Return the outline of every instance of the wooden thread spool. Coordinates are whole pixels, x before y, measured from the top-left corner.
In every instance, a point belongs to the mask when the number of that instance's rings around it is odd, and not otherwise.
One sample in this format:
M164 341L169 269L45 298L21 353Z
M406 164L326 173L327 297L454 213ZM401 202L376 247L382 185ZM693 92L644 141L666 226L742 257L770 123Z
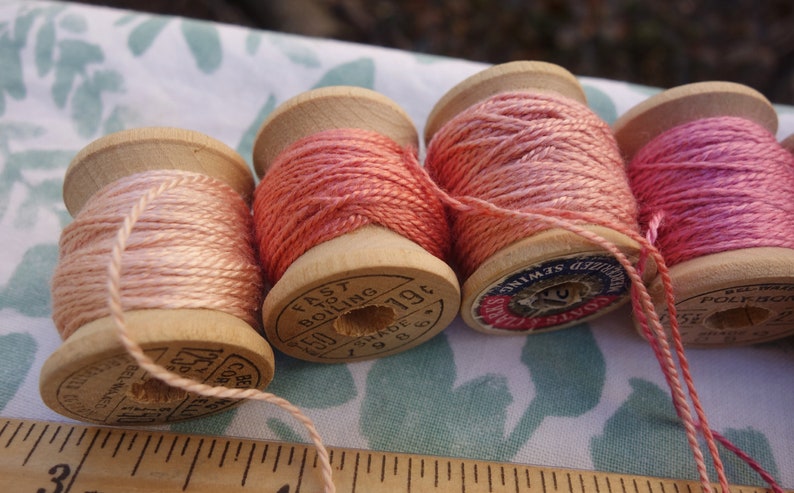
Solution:
M781 145L785 148L791 153L794 154L794 134L791 134L785 139L781 142Z
M328 363L365 360L397 353L425 342L448 326L456 316L460 301L459 285L454 272L444 261L431 254L414 242L384 227L368 224L352 232L313 246L290 265L265 298L262 317L268 340L282 352L304 360ZM352 87L329 87L303 93L285 102L270 115L258 132L253 151L254 166L259 177L263 177L279 154L294 142L324 130L349 128L373 131L390 138L403 147L416 146L418 138L412 122L400 107L384 96L369 90Z
M794 333L794 250L777 247L756 247L739 249L706 255L679 263L670 268L683 344L693 347L719 347L758 343L775 339ZM725 82L704 82L680 86L657 94L632 108L616 121L613 127L619 144L628 162L650 141L665 131L690 122L711 117L740 117L758 124L774 134L777 127L777 116L773 107L763 95L746 86ZM649 290L658 312L666 319L663 287L659 278L650 283Z
M501 249L480 265L463 283L461 316L467 325L481 332L500 335L526 334L561 329L582 323L616 308L628 300L630 280L617 260L604 250L578 235L560 228L550 228ZM501 93L519 91L531 93L554 93L586 105L586 96L576 78L565 69L549 63L524 61L507 63L489 68L461 82L442 97L432 110L425 129L425 142L430 143L434 135L449 121L464 110ZM638 259L640 248L638 243L622 233L603 226L587 225L582 228L593 232L614 244L632 259ZM495 310L493 300L506 295L511 298L507 309L501 305ZM645 271L647 276L655 275L655 268L650 262ZM527 300L533 300L529 309L524 308Z
M119 342L116 326L109 316L85 324L69 337L46 361L40 374L40 392L45 403L60 414L83 421L106 424L149 424L174 422L220 412L238 404L238 400L203 397L168 387L141 370ZM241 319L216 310L204 309L144 309L124 312L129 333L156 362L174 372L210 385L244 388L264 388L273 379L274 357L271 347L257 331ZM249 202L254 188L253 177L244 160L234 151L218 141L197 132L168 128L143 128L119 132L99 139L88 145L75 156L66 172L63 189L65 206L75 216L98 190L117 180L144 171L171 169L202 173L225 182Z

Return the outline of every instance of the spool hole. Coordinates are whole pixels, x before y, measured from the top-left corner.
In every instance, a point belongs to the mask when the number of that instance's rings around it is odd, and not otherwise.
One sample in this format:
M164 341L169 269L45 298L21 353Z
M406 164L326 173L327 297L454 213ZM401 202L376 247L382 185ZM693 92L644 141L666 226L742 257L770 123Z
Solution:
M533 316L539 313L553 314L562 312L581 303L589 294L591 290L588 284L575 280L569 280L549 286L545 286L539 289L536 285L517 294L510 302L510 310L523 316Z
M758 325L767 321L771 315L771 311L765 308L752 306L743 306L716 312L710 315L706 318L704 323L709 329L718 330L735 330Z
M182 389L172 387L155 378L148 378L142 383L133 383L127 393L128 397L138 402L148 404L166 404L183 400L187 397L187 392Z
M396 315L393 309L389 307L380 305L369 305L355 308L341 315L334 321L333 326L336 332L342 335L353 337L358 337L376 333L386 328L396 320Z

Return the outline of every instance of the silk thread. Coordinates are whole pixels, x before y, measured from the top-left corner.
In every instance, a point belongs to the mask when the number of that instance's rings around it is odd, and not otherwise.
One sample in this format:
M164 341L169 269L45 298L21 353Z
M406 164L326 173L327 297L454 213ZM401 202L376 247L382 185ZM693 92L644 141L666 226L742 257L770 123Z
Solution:
M104 282L93 280L81 290L88 294L93 290L101 292L106 304L106 311L113 320L122 345L142 369L169 386L208 397L262 401L279 406L289 413L305 427L317 451L325 493L335 493L329 455L313 422L300 409L281 397L253 388L244 389L209 385L173 373L152 360L128 333L124 313L132 307L149 307L150 301L159 299L158 308L196 307L196 297L209 303L221 293L230 304L224 311L234 315L245 311L244 319L250 320L256 312L261 296L261 273L252 250L252 225L248 208L234 190L217 180L203 175L178 171L161 171L142 174L114 182L94 196L68 229L62 242L69 252L79 251L80 247L91 251L90 260L100 264L89 267L84 273L99 272ZM193 267L188 260L173 262L172 258L201 257L204 267L218 277L221 288L207 292L202 289L200 297L185 293L181 281L172 282L175 296L161 290L145 303L130 294L128 286L142 280L150 290L153 285L137 277L135 257L141 248L153 245L160 247L155 254L143 255L156 264L166 256L168 267L149 275L151 279L161 283L169 276L181 277L193 275ZM62 296L71 285L69 275L76 271L63 268L55 280L60 289L54 290L56 296ZM74 310L66 310L58 319L67 321L60 329L66 338L74 323L67 320ZM218 257L229 256L236 250L243 259L220 260L210 253L213 248L224 250ZM228 215L230 207L237 212L223 220L213 222L212 217ZM198 237L215 236L217 241L201 244ZM192 250L184 250L178 245L190 238ZM209 211L204 214L195 213L200 204L205 204ZM152 214L145 214L152 204L159 206ZM232 295L243 296L242 303L231 299ZM211 282L205 276L190 281ZM175 252L164 253L167 246L175 247ZM93 242L102 243L94 253ZM94 308L94 316L103 310ZM71 278L78 286L84 283Z
M243 199L228 185L204 175L195 174L186 186L174 190L160 200L158 211L141 216L125 250L125 281L122 293L126 309L169 308L204 308L218 310L244 320L253 327L258 327L257 313L262 297L262 276L253 247L250 211ZM108 315L105 290L106 276L104 265L112 248L114 233L120 226L130 205L148 189L182 174L176 171L153 171L134 175L110 184L95 194L62 233L59 246L60 258L52 280L54 322L64 340L84 324Z
M534 94L522 92L506 92L495 96L458 114L439 130L428 145L425 166L433 179L451 195L476 197L507 210L543 212L550 215L590 224L606 225L614 230L638 232L636 202L631 192L620 153L609 126L585 105L553 94ZM549 228L546 223L519 216L494 218L475 211L454 214L452 221L455 259L464 277L470 276L485 260L504 247Z
M640 222L644 229L649 229L649 218L659 213L664 218L658 229L658 245L670 266L706 255L743 248L764 247L780 247L794 249L794 201L790 199L794 186L794 156L777 143L774 135L757 123L738 117L715 117L696 120L667 130L640 149L629 164L630 182L640 205Z
M655 244L656 231L648 231L647 238L639 234L636 204L620 159L616 159L614 138L604 133L605 126L580 110L576 123L544 122L549 115L561 115L564 107L584 106L561 97L527 93L507 93L495 96L462 112L443 126L429 143L425 167L440 187L439 193L453 212L453 234L457 234L456 250L464 240L478 244L462 251L456 257L469 273L486 257L511 242L540 230L556 227L567 230L608 251L623 266L632 282L631 294L634 313L659 363L671 392L674 408L682 421L704 493L713 492L697 432L703 435L723 492L730 490L716 443L717 439L746 461L778 492L783 491L759 464L711 429L695 388L679 331L669 267ZM641 276L648 258L654 261L665 291L665 305L670 316L668 337ZM636 241L642 248L641 263L635 266L618 247L601 236L582 227L588 224L601 225L619 232ZM496 231L480 224L490 224L494 229L502 222L511 226L499 232L508 240L487 244L482 241ZM547 176L562 163L575 163L573 172L552 177ZM583 161L572 156L549 159L548 155L559 150L577 152L587 157ZM552 163L549 168L521 166L535 159ZM599 172L591 173L584 164L616 179L610 186ZM524 179L529 180L531 193L527 193L519 186ZM651 214L646 221L657 224L662 217ZM508 173L494 172L490 167L510 169ZM586 140L592 144L581 146L576 139ZM594 142L585 138L594 135L602 136ZM526 108L536 105L540 108L535 112ZM506 193L506 199L497 198L498 193ZM608 156L609 164L598 162ZM497 177L492 188L487 183ZM482 180L480 172L490 178ZM614 202L615 195L622 199Z
M322 131L294 142L277 157L255 191L253 211L261 261L271 283L277 282L292 263L312 247L370 224L383 226L413 241L438 258L446 259L449 249L449 233L445 208L423 170L417 166L417 151L413 148L403 148L391 139L372 131L349 128Z

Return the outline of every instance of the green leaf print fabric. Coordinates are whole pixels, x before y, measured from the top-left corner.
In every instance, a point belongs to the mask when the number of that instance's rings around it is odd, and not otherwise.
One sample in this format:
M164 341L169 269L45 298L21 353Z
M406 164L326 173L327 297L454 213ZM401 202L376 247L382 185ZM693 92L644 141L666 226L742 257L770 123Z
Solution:
M45 407L38 393L38 376L43 362L61 343L51 320L50 278L57 261L59 232L71 220L60 198L64 172L74 154L94 139L117 130L147 126L171 126L200 131L236 149L250 163L254 138L261 122L285 100L309 89L332 85L355 85L379 91L403 107L421 133L432 106L454 84L486 67L478 63L190 20L67 3L5 0L0 5L0 416L69 421ZM664 380L650 348L635 331L626 307L587 324L544 335L512 338L487 336L467 328L459 319L434 339L410 351L374 361L333 365L312 364L277 354L276 375L270 390L300 406L313 419L326 442L331 445L509 461L520 463L695 478L694 466ZM747 451L788 488L794 488L794 341L790 339L751 347L688 351L693 375L713 428ZM283 411L260 403L247 403L223 413L171 426L174 431L306 441L304 430ZM657 90L621 82L582 77L581 81L593 109L609 123ZM744 484L763 484L746 466L724 452L723 457L731 481ZM781 138L794 133L794 110L778 105Z

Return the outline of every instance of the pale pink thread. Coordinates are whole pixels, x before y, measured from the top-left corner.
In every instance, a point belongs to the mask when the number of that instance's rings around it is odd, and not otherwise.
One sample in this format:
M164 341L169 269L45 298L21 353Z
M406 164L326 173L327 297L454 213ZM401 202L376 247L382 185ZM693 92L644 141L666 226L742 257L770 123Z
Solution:
M715 253L753 247L780 247L794 249L794 201L790 199L794 184L794 156L777 143L775 136L763 127L751 121L736 117L715 117L697 120L674 127L654 138L637 153L629 165L630 182L640 204L640 223L646 225L653 214L663 213L665 226L659 229L658 246L671 266L692 259Z
M258 327L257 309L261 306L262 276L252 244L252 226L249 207L231 187L203 175L198 175L189 187L183 187L162 198L159 211L141 217L125 251L125 284L122 293L126 309L166 308L170 309L197 308L215 309L244 320L253 327ZM105 288L106 276L104 265L113 245L113 236L121 224L129 206L151 187L174 178L174 171L153 171L134 175L110 184L97 192L62 233L60 241L60 258L52 279L53 319L64 340L84 324L108 315Z
M97 222L109 221L116 234L111 239L110 261L105 270L105 298L109 313L116 326L119 338L125 348L143 370L170 386L208 397L255 400L264 401L278 406L288 412L305 427L318 453L325 493L335 493L329 456L321 438L312 421L288 401L273 394L253 388L244 389L208 385L173 373L153 361L129 335L124 316L127 286L130 282L125 264L129 256L124 253L129 246L152 243L174 242L174 238L161 231L170 220L192 224L194 236L203 236L209 233L221 235L228 232L222 228L195 226L194 208L198 202L207 202L216 215L221 215L224 210L223 201L242 202L239 196L228 186L204 175L175 171L151 172L135 177L132 181L137 185L134 191L123 190L123 184L119 184L120 192L101 194L103 199L121 200L129 209L119 223L117 215L112 214ZM241 236L224 236L223 240L211 245L250 243L245 241L251 230L249 221L241 220ZM144 218L159 225L144 227L148 237L135 239L138 235L137 222L149 224ZM205 193L207 188L225 189L222 193L202 196L192 195L199 189ZM97 205L92 198L84 211L101 212L106 204ZM157 214L145 215L148 205L157 199ZM81 244L90 239L75 233L75 239L69 240ZM230 261L222 268L232 271L241 265ZM208 251L193 252L207 261ZM245 292L245 286L237 285L233 282L229 285ZM138 198L130 208L130 201L120 198ZM148 181L149 187L141 191L141 185ZM236 221L248 215L247 210L244 215L235 217ZM186 240L190 235L179 236L179 240ZM207 221L208 217L199 218L199 222ZM191 200L185 200L185 190L189 196ZM218 277L234 277L222 274ZM258 294L251 299L259 300ZM122 265L125 270L122 278ZM183 271L175 269L181 275Z
M562 98L525 93L513 93L492 98L465 111L441 128L429 145L426 166L431 174L449 194L444 194L445 202L459 215L475 214L495 226L494 218L529 223L520 227L521 233L510 237L524 237L529 228L533 231L553 227L563 228L585 238L608 251L621 263L632 281L632 297L634 312L658 360L672 394L674 406L682 420L704 492L713 491L697 436L697 428L702 431L724 492L729 492L729 487L712 432L698 397L685 355L677 321L671 280L665 260L651 241L638 234L636 224L626 224L624 215L605 214L603 209L591 206L575 207L559 207L560 200L550 206L533 202L532 196L508 203L509 208L494 201L494 194L488 187L469 189L481 167L494 163L503 164L512 160L521 162L525 152L545 158L547 153L567 148L567 139L582 136L568 132L553 136L534 128L537 124L546 129L545 125L515 117L515 113L500 114L488 111L491 107L500 107L505 100L516 106L540 105L545 109L539 114L548 115L548 105L574 105L579 104ZM613 244L599 235L582 228L579 224L598 224L620 232L638 242L643 249L643 258L653 258L665 290L665 302L670 318L670 330L675 356L671 350L667 335L640 275L639 269ZM616 191L597 187L588 189L573 176L566 177L573 182L563 185L568 194L565 199L591 193L609 196L625 192L623 186ZM541 140L541 151L513 148L508 144L523 143L523 139L512 137L528 131ZM532 180L525 166L513 167L513 174L502 177L497 186L509 181ZM584 148L587 156L594 160L602 158L604 145ZM466 263L465 257L473 253L463 251L463 263L471 269L484 254L480 253L474 262ZM695 422L689 409L687 392L700 422ZM777 492L779 487L767 473L762 475ZM502 246L485 245L482 251L495 251ZM480 242L484 236L466 236L470 242ZM756 462L748 460L756 470L764 471ZM738 450L720 436L733 452ZM478 133L473 130L478 126L487 128ZM656 223L662 219L658 214L652 220ZM497 148L502 140L510 143ZM556 186L551 198L560 192ZM743 459L750 459L745 454L739 453ZM620 179L624 187L625 174ZM648 233L651 240L656 233ZM594 131L586 128L585 133Z
M416 149L402 147L389 138L371 131L351 128L325 130L294 142L278 156L256 189L253 209L261 261L271 282L275 283L295 260L312 247L370 224L383 226L413 241L438 258L445 259L449 249L449 233L444 206L436 195L434 187L422 170L409 165L417 160Z

